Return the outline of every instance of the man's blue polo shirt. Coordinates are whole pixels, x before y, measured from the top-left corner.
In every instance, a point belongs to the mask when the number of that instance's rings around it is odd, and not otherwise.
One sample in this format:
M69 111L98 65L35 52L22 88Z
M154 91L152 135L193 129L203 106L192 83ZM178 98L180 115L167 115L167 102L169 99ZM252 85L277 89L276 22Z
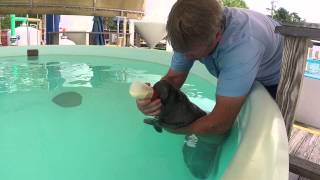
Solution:
M245 96L250 90L254 81L256 80L267 86L278 84L280 77L280 70L283 46L283 38L281 35L274 33L275 27L280 24L265 15L250 10L233 8L224 8L225 22L225 28L222 37L215 51L207 57L200 60L206 67L211 74L218 78L217 91L217 95L224 96ZM188 72L191 68L193 64L194 60L187 60L183 54L175 52L171 62L171 70Z

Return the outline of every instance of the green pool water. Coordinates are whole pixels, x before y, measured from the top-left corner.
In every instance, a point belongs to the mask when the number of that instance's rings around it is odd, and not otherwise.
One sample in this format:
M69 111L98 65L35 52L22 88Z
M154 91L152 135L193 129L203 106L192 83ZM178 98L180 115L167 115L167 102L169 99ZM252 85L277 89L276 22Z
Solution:
M0 175L0 179L7 180L19 180L23 179L34 180L86 180L90 179L131 180L151 179L156 180L190 180L195 179L187 169L182 156L183 136L167 133L157 134L152 127L143 123L144 116L136 108L134 99L129 96L128 91L130 83L134 80L142 80L154 83L167 71L167 67L163 65L127 59L98 56L44 55L37 60L28 61L25 56L0 57ZM214 104L215 87L208 81L194 75L190 75L182 89L190 98L194 102L209 112ZM83 98L79 106L64 108L52 102L52 98L59 94L70 91L79 93ZM215 179L222 174L233 154L229 149L236 149L232 139L226 142L224 146L227 150L221 155L220 164L208 179ZM234 135L233 139L238 138Z

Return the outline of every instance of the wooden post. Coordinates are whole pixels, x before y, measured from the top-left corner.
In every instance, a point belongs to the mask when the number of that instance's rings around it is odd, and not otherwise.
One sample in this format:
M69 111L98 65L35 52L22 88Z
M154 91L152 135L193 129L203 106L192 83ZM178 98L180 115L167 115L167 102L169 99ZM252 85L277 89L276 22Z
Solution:
M299 95L301 90L304 73L306 62L307 57L308 39L290 36L286 36L284 43L284 49L282 61L281 73L281 77L278 88L276 100L279 106L285 121L286 129L289 138L290 136L291 128L294 122L295 117L294 117Z
M127 32L126 34L127 30L127 19L124 15L123 18L123 43L122 44L124 48L127 44L126 42L127 40L126 41L127 37L126 39Z
M134 25L134 21L135 20L131 19L129 21L129 46L134 46L135 42L134 44L135 38L135 31L134 27L135 29Z
M279 106L285 121L288 137L290 137L291 128L294 122L295 118L295 113L298 100L303 81L304 72L306 63L308 48L310 39L316 40L320 40L320 25L318 24L305 23L297 25L288 24L276 27L276 32L280 33L285 36L284 43L284 47L281 70L281 76L278 88L276 101Z
M134 44L136 47L141 47L141 35L139 33L135 32L134 37L135 35Z

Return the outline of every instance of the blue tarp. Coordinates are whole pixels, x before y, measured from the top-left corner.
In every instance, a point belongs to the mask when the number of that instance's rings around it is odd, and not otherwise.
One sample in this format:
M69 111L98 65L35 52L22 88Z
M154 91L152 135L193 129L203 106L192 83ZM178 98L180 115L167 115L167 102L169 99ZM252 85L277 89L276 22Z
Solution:
M93 32L103 33L104 31L104 24L103 17L99 16L94 16L93 22L94 20L92 31ZM94 41L96 45L105 45L105 41L104 34L94 34Z
M307 78L308 77L320 80L320 60L318 60L308 59L306 65L306 69L304 74Z
M48 33L50 32L59 32L59 30L60 16L58 15L46 15L46 44L53 44L53 40L52 38L53 36Z

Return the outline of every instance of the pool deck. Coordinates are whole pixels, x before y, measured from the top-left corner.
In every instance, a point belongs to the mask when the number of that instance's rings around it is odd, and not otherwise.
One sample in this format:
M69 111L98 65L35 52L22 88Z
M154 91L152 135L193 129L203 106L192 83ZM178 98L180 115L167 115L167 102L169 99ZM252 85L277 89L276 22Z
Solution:
M295 126L292 130L289 142L289 151L290 155L304 159L317 164L320 165L320 130L316 129L305 128L302 126L293 125ZM306 178L300 176L293 173L290 173L290 175L289 179L292 180L308 180L310 179Z

